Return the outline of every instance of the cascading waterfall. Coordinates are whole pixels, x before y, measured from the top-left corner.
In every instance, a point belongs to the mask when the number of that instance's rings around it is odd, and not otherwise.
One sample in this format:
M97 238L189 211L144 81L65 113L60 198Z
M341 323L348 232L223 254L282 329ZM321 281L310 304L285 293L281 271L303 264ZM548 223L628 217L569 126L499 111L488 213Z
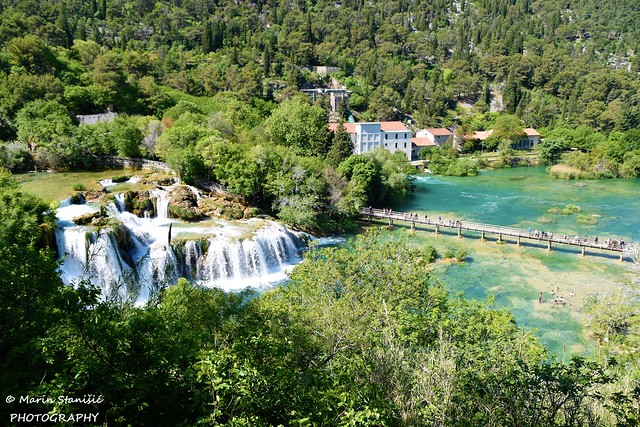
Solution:
M167 219L169 212L169 202L168 191L163 189L157 188L150 191L150 197L154 204L154 208L156 217L162 219Z
M237 288L254 278L263 277L272 277L276 274L283 271L300 260L300 252L305 246L301 236L288 230L279 224L273 222L265 221L266 225L258 230L251 239L236 239L232 237L222 236L211 237L206 241L207 251L203 246L202 241L194 240L186 242L184 246L184 259L182 275L198 282L213 285L226 283Z
M88 204L77 205L69 204L60 207L57 212L59 228L56 235L59 253L62 258L61 271L63 280L67 283L86 278L102 288L104 297L144 302L162 287L173 285L181 276L204 286L213 286L228 290L267 286L285 279L290 268L301 260L301 253L306 247L306 235L292 231L273 221L255 218L250 220L229 222L212 220L202 223L189 224L168 218L169 197L166 189L154 189L149 193L156 206L157 218L141 218L125 210L125 199L123 194L116 195L114 202L107 209L110 225L101 227L75 225L71 219L77 216L98 211L98 207ZM172 236L169 243L170 229Z
M123 212L126 211L126 206L125 197L124 193L119 193L115 195L115 200L116 206L119 212Z

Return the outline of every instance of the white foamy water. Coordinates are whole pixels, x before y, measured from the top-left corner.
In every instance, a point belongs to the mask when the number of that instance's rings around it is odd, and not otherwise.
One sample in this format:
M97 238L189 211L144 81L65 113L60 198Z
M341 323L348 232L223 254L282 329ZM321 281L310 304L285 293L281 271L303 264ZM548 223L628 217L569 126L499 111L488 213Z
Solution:
M142 303L163 287L172 285L181 277L202 285L230 291L251 287L263 288L285 280L292 267L302 260L301 253L306 247L306 235L288 229L277 222L261 219L241 221L210 221L192 224L168 218L169 188L150 190L150 197L154 204L157 218L140 218L125 210L124 194L115 195L115 201L104 210L111 219L110 225L101 228L75 225L71 220L79 215L98 211L98 207L88 204L76 205L66 204L57 210L58 230L56 234L59 252L64 257L60 269L65 283L86 279L101 287L104 297L127 299Z

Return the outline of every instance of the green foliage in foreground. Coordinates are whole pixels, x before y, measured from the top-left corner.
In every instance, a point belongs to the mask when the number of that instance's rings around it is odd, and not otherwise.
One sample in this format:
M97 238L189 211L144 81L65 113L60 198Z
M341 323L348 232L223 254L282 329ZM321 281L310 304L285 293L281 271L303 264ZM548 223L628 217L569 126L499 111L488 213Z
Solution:
M83 282L74 288L63 285L57 276L56 264L41 238L51 217L48 210L31 197L21 196L8 176L3 173L0 194L0 249L2 268L0 292L0 387L13 395L49 396L57 403L28 405L29 411L76 413L87 409L84 404L57 401L58 396L102 396L103 401L90 408L108 425L306 425L483 425L544 426L632 424L637 396L632 389L621 389L608 364L597 364L577 359L565 365L553 361L530 334L516 326L510 313L491 309L489 304L450 298L431 270L432 249L418 250L406 240L382 242L375 232L358 237L350 248L311 250L293 272L290 283L260 295L233 294L191 285L182 279L142 307L100 299L100 291ZM0 417L26 409L16 402L2 405Z

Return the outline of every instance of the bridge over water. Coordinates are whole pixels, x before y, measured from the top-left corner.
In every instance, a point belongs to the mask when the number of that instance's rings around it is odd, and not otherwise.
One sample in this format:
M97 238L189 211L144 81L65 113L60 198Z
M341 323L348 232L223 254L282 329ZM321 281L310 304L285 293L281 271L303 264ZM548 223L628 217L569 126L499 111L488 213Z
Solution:
M520 246L523 240L538 243L546 244L549 252L554 245L580 248L582 257L587 254L587 249L607 253L619 254L620 261L624 261L625 253L624 247L618 244L587 241L581 238L577 239L571 236L565 238L565 234L548 234L543 237L541 233L537 235L526 230L483 223L445 219L441 217L423 216L405 212L399 212L387 209L372 209L366 208L361 211L363 217L369 219L382 219L388 221L389 226L394 225L394 221L410 225L411 229L415 230L418 224L424 227L433 227L435 234L440 234L441 229L450 229L455 232L460 239L464 232L480 233L482 241L486 240L487 235L497 236L497 242L503 242L505 237L515 238L516 244Z

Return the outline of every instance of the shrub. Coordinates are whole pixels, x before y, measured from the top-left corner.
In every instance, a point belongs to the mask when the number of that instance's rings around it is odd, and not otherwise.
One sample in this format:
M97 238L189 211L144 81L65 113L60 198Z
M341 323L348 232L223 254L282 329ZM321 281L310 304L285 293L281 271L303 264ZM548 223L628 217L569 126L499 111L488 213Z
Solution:
M121 176L116 176L112 177L112 181L115 183L120 183L128 181L131 177L131 175L119 175Z
M431 263L434 262L437 257L437 252L436 248L430 245L425 247L422 251L422 254L424 259L427 263Z
M73 190L76 191L82 191L86 190L86 188L84 184L80 183L77 183L73 185Z
M467 257L468 255L468 251L462 248L459 248L455 253L455 257L456 261L460 262L464 261Z

